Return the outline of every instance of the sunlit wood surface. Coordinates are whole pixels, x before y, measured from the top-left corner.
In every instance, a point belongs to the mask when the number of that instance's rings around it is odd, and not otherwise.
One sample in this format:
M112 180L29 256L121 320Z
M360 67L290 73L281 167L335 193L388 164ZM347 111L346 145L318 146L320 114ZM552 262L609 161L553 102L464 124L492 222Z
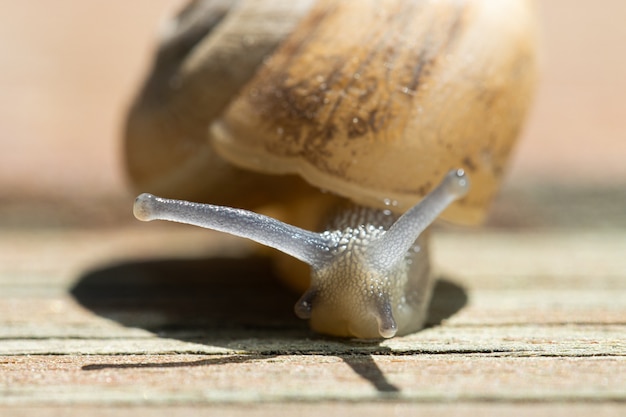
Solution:
M268 260L255 256L250 245L237 239L190 228L140 224L114 228L20 228L3 230L0 239L0 414L20 411L31 416L37 408L70 414L108 415L111 407L151 413L166 405L183 413L220 409L222 414L240 415L313 414L341 415L357 411L366 416L394 410L400 415L454 413L469 415L499 415L503 413L558 415L622 415L626 410L626 240L625 229L521 228L487 228L479 231L439 230L433 241L439 279L427 329L409 336L374 344L316 336L290 311L297 297L277 284Z

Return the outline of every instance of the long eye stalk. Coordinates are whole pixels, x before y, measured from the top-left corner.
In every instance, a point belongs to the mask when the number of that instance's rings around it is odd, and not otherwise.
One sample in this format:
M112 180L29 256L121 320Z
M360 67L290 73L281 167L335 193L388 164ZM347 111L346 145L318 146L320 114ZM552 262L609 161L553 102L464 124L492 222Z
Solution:
M144 193L137 197L134 206L134 216L142 221L165 220L193 225L247 238L267 246L275 248L300 260L310 265L320 264L323 259L328 257L329 247L328 242L321 234L308 231L282 222L273 218L245 210L207 204L194 203L180 200L167 199Z
M387 270L402 259L418 237L452 202L466 194L469 189L469 180L464 170L458 169L449 172L437 187L399 218L380 239L372 243L368 250L368 257L371 263L381 270Z

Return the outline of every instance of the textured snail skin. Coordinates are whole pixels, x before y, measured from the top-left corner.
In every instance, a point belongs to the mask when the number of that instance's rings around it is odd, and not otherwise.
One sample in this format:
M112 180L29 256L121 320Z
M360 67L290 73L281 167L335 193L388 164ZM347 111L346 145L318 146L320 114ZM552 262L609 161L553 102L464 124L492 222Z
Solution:
M398 217L378 210L366 209L362 207L343 212L327 228L334 231L337 244L333 250L336 261L332 265L321 268L312 268L311 282L314 290L308 290L296 305L296 314L303 319L310 319L310 326L315 331L336 336L369 339L386 338L411 333L423 327L434 281L429 265L427 241L427 233L421 235L406 253L405 257L391 268L382 270L372 267L368 257L368 245L388 229ZM308 300L311 291L314 295L309 315L302 307L303 300Z

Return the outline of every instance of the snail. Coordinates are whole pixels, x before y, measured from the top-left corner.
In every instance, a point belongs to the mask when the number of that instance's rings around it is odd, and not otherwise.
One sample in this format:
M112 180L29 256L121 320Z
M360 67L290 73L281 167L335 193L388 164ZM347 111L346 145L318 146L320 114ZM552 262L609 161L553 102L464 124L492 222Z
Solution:
M289 1L241 0L237 1L192 1L164 28L154 67L130 110L125 131L126 166L136 190L168 197L143 193L135 200L134 213L141 220L161 219L189 223L245 237L277 249L310 266L310 276L283 259L279 263L286 272L286 280L304 291L294 310L299 317L309 320L314 331L340 337L385 338L412 333L424 325L434 282L428 256L428 226L438 217L455 224L480 225L499 185L509 155L531 101L535 77L535 30L533 2L525 0L314 0Z

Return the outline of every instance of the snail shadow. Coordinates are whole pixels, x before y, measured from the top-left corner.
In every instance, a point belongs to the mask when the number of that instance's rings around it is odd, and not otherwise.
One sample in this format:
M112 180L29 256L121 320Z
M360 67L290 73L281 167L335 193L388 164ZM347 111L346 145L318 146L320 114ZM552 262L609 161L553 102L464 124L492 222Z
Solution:
M298 319L292 311L298 295L287 289L276 279L271 262L263 257L243 258L215 258L205 259L137 261L103 267L86 273L78 279L70 293L78 303L100 316L114 321L126 327L144 329L165 338L222 347L231 347L239 341L256 341L261 349L250 349L250 354L219 359L213 358L192 362L108 364L87 365L83 369L87 371L109 368L133 368L218 365L227 363L263 360L277 355L274 350L261 348L268 345L274 346L284 340L286 348L280 348L280 354L303 354L302 344L290 349L294 341L324 339L309 330L306 322ZM384 354L386 349L376 343L356 343L347 341L346 353L328 352L339 357L357 374L369 382L381 393L399 392L398 388L389 383L371 356L373 344L376 352ZM440 277L435 288L429 311L428 327L435 326L461 309L467 302L466 290L449 280Z

